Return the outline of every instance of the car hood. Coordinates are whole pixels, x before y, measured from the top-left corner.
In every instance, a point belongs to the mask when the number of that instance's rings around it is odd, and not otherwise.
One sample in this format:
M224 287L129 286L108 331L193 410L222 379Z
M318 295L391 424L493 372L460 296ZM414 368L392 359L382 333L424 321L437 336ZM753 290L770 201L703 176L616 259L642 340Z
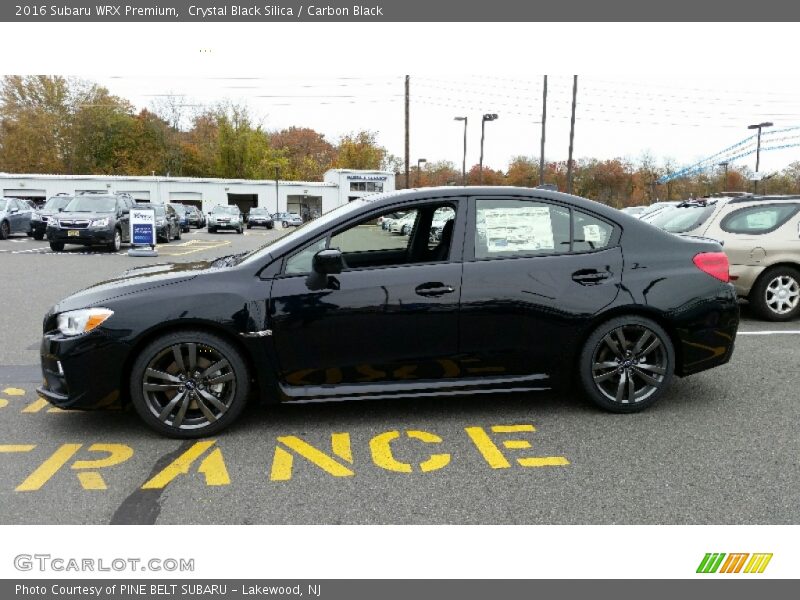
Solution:
M94 306L100 306L117 298L150 290L161 286L181 284L193 279L199 274L212 268L209 261L199 261L188 263L169 263L143 266L128 270L115 278L97 283L65 298L51 309L51 313L61 312Z
M92 220L106 218L114 218L116 213L110 212L71 212L61 211L58 217L60 219L73 220Z

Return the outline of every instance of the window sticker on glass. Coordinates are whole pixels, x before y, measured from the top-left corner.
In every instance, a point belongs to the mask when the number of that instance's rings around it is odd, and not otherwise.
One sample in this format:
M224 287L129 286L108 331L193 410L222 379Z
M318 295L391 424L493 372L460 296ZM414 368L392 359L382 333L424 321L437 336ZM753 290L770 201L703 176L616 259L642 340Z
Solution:
M583 234L585 242L591 242L597 244L605 244L605 239L604 232L602 232L600 226L596 224L592 224L588 225L583 225Z
M514 209L504 208L489 209L481 211L483 219L478 219L478 227L485 230L488 253L507 252L535 252L541 250L553 250L555 247L549 207L522 207Z

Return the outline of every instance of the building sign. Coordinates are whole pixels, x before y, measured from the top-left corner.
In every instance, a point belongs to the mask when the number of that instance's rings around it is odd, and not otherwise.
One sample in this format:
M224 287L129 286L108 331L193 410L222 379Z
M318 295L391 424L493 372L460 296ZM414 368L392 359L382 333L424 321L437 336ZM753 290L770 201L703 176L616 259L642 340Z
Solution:
M347 178L348 180L369 181L385 181L389 178L387 176L375 175L348 175Z
M155 227L155 217L154 210L150 209L131 209L130 214L130 226L131 230L130 234L131 244L134 246L140 245L155 246L156 242Z

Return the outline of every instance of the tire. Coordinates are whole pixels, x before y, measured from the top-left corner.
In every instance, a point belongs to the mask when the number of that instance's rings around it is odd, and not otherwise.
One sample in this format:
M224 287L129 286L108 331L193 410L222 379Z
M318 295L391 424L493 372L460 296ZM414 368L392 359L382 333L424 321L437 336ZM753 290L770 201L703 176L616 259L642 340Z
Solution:
M243 227L240 227L237 231L237 233L241 235L244 232Z
M269 231L270 230L274 228L274 223L267 223L266 227Z
M249 223L248 222L247 227L248 231L250 229L252 229L252 225Z
M108 250L111 252L117 252L121 249L122 241L122 235L120 229L115 229L114 237L113 241L108 244Z
M675 359L674 348L669 336L662 327L650 319L632 315L612 319L599 326L588 338L579 357L579 381L584 394L599 407L613 413L629 413L638 412L652 406L663 394L668 387L674 373Z
M44 233L32 233L34 240L39 241L43 240L45 236L44 237Z
M751 304L760 317L770 321L787 321L796 318L800 313L800 270L789 266L776 266L765 271L758 279L750 292L749 299Z
M65 244L64 242L59 242L51 241L49 244L51 251L56 252L60 252L64 250Z
M209 232L207 233L215 233L216 231L217 230L211 227L208 227L207 231Z
M189 439L213 435L227 427L238 418L246 404L249 393L249 373L245 362L238 350L225 340L214 335L199 331L181 331L159 337L140 351L131 369L130 394L135 409L145 423L159 433L174 438ZM224 365L212 372L207 371L223 361ZM215 379L224 379L212 386L208 382ZM179 363L176 347L180 355Z
M179 226L176 231L176 234L174 239L179 242L182 238L182 230Z
M32 231L30 232L26 232L26 236L30 238L33 237L33 233Z
M0 240L7 240L10 235L10 226L7 221L3 221L0 225Z
M166 235L162 236L161 239L162 243L167 244L169 244L171 240L171 230L168 228L166 231ZM158 235L157 237L157 242L158 240Z

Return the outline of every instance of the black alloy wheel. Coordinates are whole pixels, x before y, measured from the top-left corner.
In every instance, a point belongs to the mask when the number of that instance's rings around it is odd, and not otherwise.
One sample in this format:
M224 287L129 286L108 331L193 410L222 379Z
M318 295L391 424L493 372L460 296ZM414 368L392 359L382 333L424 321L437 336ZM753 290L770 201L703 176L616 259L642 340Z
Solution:
M10 234L10 226L7 221L3 221L0 225L0 240L7 240Z
M640 411L652 405L664 392L672 377L675 363L673 346L668 334L656 323L643 317L629 316L613 319L597 328L586 342L580 358L580 378L582 387L587 396L598 406L612 412L627 413Z
M131 380L131 397L135 408L142 419L154 430L178 438L193 438L211 435L225 428L237 418L245 406L249 392L249 379L245 363L238 351L226 341L213 335L198 331L188 331L170 334L156 340L141 352L132 369Z

